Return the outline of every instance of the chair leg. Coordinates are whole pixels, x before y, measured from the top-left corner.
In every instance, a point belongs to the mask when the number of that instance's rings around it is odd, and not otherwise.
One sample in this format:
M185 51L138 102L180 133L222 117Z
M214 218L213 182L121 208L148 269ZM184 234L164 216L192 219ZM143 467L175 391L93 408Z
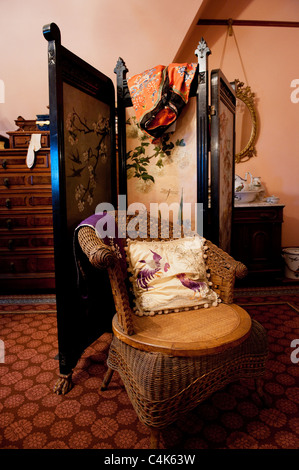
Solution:
M158 428L150 427L151 434L150 435L150 449L158 449L159 447L159 443L160 431Z
M108 387L113 374L114 370L110 368L109 367L105 375L102 383L100 389L102 391L106 390Z

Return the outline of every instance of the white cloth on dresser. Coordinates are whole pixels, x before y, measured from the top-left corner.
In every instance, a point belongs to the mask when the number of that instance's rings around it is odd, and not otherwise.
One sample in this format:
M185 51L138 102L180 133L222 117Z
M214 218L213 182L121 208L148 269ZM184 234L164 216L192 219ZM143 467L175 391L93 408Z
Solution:
M32 168L35 162L35 152L37 152L41 147L41 134L32 134L31 137L27 153L26 162L28 168Z

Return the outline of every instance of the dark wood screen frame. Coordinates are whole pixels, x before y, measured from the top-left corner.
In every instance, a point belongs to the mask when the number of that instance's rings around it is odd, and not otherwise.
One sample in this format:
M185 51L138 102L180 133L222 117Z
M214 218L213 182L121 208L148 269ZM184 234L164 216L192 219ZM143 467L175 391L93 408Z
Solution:
M78 287L78 273L73 248L73 242L74 230L81 220L95 213L95 205L101 202L111 203L115 206L116 199L115 148L115 92L113 83L110 79L61 45L60 30L54 22L43 27L43 34L48 43L48 67L50 118L50 143L54 245L56 296L60 374L69 374L76 364L83 351L87 347L105 331L110 331L113 312L108 313L113 301L109 299L110 289L105 291L103 284L108 283L104 275L99 278L99 273L90 279L93 283L98 282L95 303L90 299L86 300L91 291L92 283L88 285L88 292L81 293ZM68 84L85 94L110 107L110 139L111 153L110 157L111 171L110 193L105 201L97 201L89 206L89 212L81 216L70 218L67 207L67 186L66 162L64 134L64 84Z
M234 200L235 146L235 116L236 98L235 91L230 83L219 69L211 71L211 206L210 211L211 225L211 229L210 240L229 254L231 250L231 240ZM221 155L221 118L220 113L221 102L231 115L232 122L231 147L230 155L225 156ZM223 223L221 208L221 200L222 196L221 189L224 184L224 179L230 179L227 197L231 200L228 208L229 214L225 219L227 223ZM222 165L225 158L229 158L229 165L230 173L226 170L224 173ZM223 242L224 237L220 235L225 233L228 233L230 242Z

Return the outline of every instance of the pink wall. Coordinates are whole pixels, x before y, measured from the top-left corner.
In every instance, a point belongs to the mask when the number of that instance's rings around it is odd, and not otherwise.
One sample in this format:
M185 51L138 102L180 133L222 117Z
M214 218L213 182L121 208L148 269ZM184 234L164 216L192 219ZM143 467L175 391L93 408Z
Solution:
M228 79L232 82L236 77L250 86L255 93L259 120L259 133L256 145L257 155L248 162L236 164L236 173L243 177L248 170L255 176L260 176L267 190L267 195L275 194L285 206L282 239L283 246L299 245L299 80L299 63L298 56L299 28L249 27L239 27L235 26L234 30L248 82L247 83L233 36L228 38L222 66L222 70ZM229 19L299 21L299 2L295 0L257 0L236 2L231 0L225 2L214 0L201 12L202 18L218 19ZM212 52L208 62L210 70L220 68L227 28L223 26L195 26L189 34L175 60L182 61L194 61L194 48L203 35ZM297 85L298 93L290 86L294 78L298 80ZM292 92L296 95L297 103L290 101Z
M15 0L11 1L1 1L0 18L0 78L5 86L5 100L0 99L0 135L16 128L14 121L20 114L26 119L34 119L37 114L47 113L48 98L47 42L42 35L43 26L54 21L60 28L63 45L111 78L115 84L114 68L119 57L124 58L131 76L160 63L170 63L181 44L200 7L202 0L185 0L185 7L183 16L181 2L170 0L151 0L150 4L144 0L41 0Z
M205 38L212 51L209 61L210 69L219 68L226 32L226 27L206 27L194 26L199 7L202 18L227 18L299 21L299 0L200 0L184 0L184 10L179 0L151 0L149 9L148 2L137 0L85 0L44 0L40 2L36 0L16 0L12 2L2 2L0 20L1 39L0 46L0 78L5 84L5 101L0 100L0 135L15 128L14 120L20 115L30 120L37 114L46 112L48 103L47 44L42 35L42 25L55 21L60 28L64 45L115 80L113 70L118 57L123 55L132 76L150 66L174 61L195 61L194 51L201 37ZM260 121L260 129L257 145L257 156L249 162L237 165L237 174L244 175L247 170L257 176L261 176L269 195L276 194L285 205L283 231L283 245L299 245L299 136L298 127L299 103L291 102L291 81L299 78L298 44L299 40L299 29L234 27L235 32L250 86L256 94ZM233 39L229 38L222 68L228 79L245 79Z

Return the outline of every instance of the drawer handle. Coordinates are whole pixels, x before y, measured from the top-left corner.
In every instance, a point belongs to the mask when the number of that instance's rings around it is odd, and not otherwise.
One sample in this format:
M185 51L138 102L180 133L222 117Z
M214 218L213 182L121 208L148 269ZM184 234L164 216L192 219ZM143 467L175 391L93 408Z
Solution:
M14 246L14 242L11 238L8 242L8 248L9 250L13 250Z
M15 263L13 262L11 262L10 265L10 270L13 274L16 270L15 267Z
M7 162L5 159L2 161L2 165L3 169L6 169L7 167Z
M8 178L4 178L4 187L5 185L8 189L9 185L10 185L9 180Z
M11 207L11 200L10 199L6 199L6 200L5 204L8 209L12 208Z
M7 219L6 221L6 225L9 230L13 229L12 228L12 219Z

